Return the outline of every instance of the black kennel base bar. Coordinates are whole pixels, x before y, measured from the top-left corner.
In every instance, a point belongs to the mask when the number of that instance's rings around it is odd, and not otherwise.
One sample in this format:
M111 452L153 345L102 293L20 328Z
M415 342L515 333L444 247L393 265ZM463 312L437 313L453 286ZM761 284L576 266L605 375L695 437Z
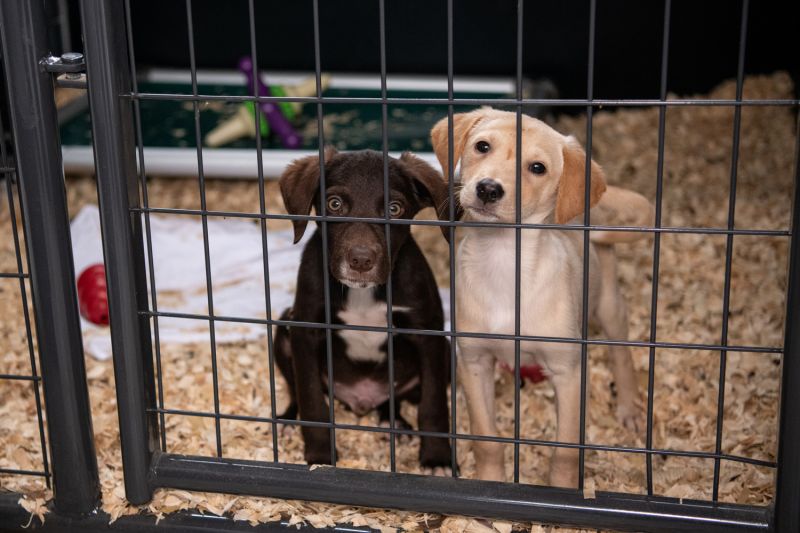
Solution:
M680 502L676 499L598 492L594 498L584 498L580 491L529 485L323 467L312 470L303 465L296 465L163 454L156 457L153 469L155 486L291 499L300 497L314 501L371 507L384 507L452 515L461 515L579 526L615 530L665 532L684 531L720 532L735 531L770 531L770 512L767 508L688 501Z
M299 498L330 503L370 507L385 507L431 513L461 515L596 528L605 530L662 532L689 531L704 532L773 531L772 510L766 507L725 504L605 492L597 492L594 498L584 498L580 491L517 484L323 467L312 470L304 465L299 465L164 454L157 454L150 472L151 489L160 487L290 499ZM0 497L0 526L14 530L59 531L147 531L153 529L168 531L280 531L290 527L282 523L265 524L255 527L223 517L184 512L171 514L156 524L154 517L145 515L126 516L109 525L109 516L99 511L81 518L65 517L56 513L47 514L44 525L16 504L18 495ZM341 526L327 531L369 531L369 529ZM326 531L308 527L309 531Z

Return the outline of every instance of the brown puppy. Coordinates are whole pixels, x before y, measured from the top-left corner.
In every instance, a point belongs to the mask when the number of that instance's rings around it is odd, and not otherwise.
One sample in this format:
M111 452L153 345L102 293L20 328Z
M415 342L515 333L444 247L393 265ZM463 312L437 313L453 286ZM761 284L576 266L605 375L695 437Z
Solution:
M331 220L327 225L327 265L323 262L321 229L317 229L305 247L298 274L294 307L284 312L283 319L316 323L326 323L324 274L329 271L330 319L335 324L380 327L387 326L387 280L392 279L392 321L395 327L442 331L443 311L434 277L427 262L410 233L410 225L391 225L389 243L382 223ZM320 162L316 155L294 161L280 178L280 188L288 213L308 216L313 206L318 213L323 202L330 217L384 218L383 154L371 150L340 154L330 147L325 153L326 198L319 198ZM449 342L442 336L394 334L393 341L396 424L405 429L411 428L399 415L400 399L418 403L418 424L421 431L448 432L447 386L449 382ZM389 422L389 374L386 332L334 329L331 343L335 397L360 416L377 409L382 422ZM277 328L275 339L276 362L287 381L292 403L282 418L300 418L305 421L329 423L327 345L325 329L295 326ZM409 153L388 161L389 211L391 218L411 219L422 208L440 204L448 193L439 172ZM328 427L302 427L307 463L331 463L331 441ZM445 438L421 437L420 464L441 474L450 462L450 445ZM307 226L307 220L294 220L295 240L300 240Z
M521 253L520 315L521 335L580 339L582 318L583 232L570 230L522 230ZM516 222L516 114L485 108L453 116L454 163L460 163L457 201L466 221ZM456 254L456 326L458 331L514 335L515 326L516 231L512 228L469 227L458 229L463 238ZM562 135L539 120L522 115L521 221L530 224L569 223L584 212L586 155L575 139ZM494 410L494 366L497 359L513 367L515 356L514 340L458 338L459 359L458 372L467 400L473 434L497 435ZM557 408L557 441L573 443L579 442L580 374L580 343L521 341L521 365L539 363L554 384ZM611 339L628 340L627 309L617 284L614 252L610 242L636 239L636 233L597 232L589 249L589 314ZM617 392L617 417L629 429L636 430L640 425L639 395L628 347L610 345L609 349ZM641 226L652 223L652 207L646 199L630 191L607 187L601 168L591 161L590 206L596 206L608 189L612 204L607 207L636 212ZM480 479L502 480L505 476L501 443L475 441L473 447ZM550 484L575 488L578 478L578 449L556 447L551 461ZM446 118L437 123L431 133L434 149L446 173L448 166L448 122ZM439 212L447 212L445 201Z

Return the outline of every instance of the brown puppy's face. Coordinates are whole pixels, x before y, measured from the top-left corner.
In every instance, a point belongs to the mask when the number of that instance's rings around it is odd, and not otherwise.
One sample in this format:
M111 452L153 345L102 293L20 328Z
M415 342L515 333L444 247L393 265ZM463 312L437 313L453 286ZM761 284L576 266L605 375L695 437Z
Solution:
M483 108L469 113L456 114L453 118L454 160L460 163L459 185L460 189L458 198L461 208L473 219L485 221L516 222L517 182L516 176L517 148L517 120L516 113ZM521 220L539 223L554 219L558 223L565 223L583 212L585 183L585 155L579 144L571 137L564 136L537 119L522 114L521 133ZM443 167L447 167L447 118L438 123L431 132L434 149ZM595 205L606 188L600 167L592 162L592 168L590 205Z
M355 288L364 288L386 283L398 252L410 234L410 225L391 225L388 243L384 224L330 220L327 224L328 261L330 273L343 284ZM325 213L331 217L384 218L385 209L382 153L366 151L340 154L328 148L325 159ZM431 206L448 192L440 175L426 163L410 154L403 154L400 159L390 158L388 163L389 193L389 214L391 218L412 219L422 207ZM281 191L289 214L308 214L312 204L318 214L322 212L319 194L319 157L313 156L293 162L280 179ZM296 242L301 238L307 221L294 221Z

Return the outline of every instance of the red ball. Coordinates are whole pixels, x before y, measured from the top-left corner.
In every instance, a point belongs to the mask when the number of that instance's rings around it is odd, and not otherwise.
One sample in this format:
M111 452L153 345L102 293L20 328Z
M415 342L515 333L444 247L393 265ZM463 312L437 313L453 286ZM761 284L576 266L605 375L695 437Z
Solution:
M95 324L102 325L108 325L109 318L107 288L104 265L101 262L87 267L79 276L77 282L77 288L80 311L83 317Z

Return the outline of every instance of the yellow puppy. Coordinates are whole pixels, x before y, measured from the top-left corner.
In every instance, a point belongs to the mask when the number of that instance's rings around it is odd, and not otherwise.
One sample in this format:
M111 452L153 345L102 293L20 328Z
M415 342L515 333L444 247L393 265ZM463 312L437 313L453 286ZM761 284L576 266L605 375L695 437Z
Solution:
M574 230L522 229L521 251L520 318L521 335L580 339L582 318L583 232ZM465 220L516 223L516 114L485 108L453 116L454 163L460 164L457 199ZM514 335L515 329L515 291L516 233L513 228L469 227L458 229L463 237L456 256L456 326L458 331ZM581 222L585 201L585 153L575 138L562 135L539 120L522 115L521 221L529 224ZM514 366L514 340L458 338L458 373L466 394L472 434L497 435L494 410L494 360ZM579 442L580 376L580 343L521 341L521 365L540 364L555 387L557 410L557 441L572 443ZM627 307L617 285L615 258L612 243L637 239L644 233L592 232L589 262L589 314L612 340L628 340ZM617 417L628 429L637 430L641 423L639 396L629 349L623 346L609 346L617 392ZM608 198L605 207L635 214L639 225L652 225L652 206L642 195L607 185L600 167L591 161L590 206L603 205L604 192ZM575 488L578 480L578 449L556 447L551 461L550 484ZM476 441L472 444L480 479L504 480L502 444ZM448 118L437 123L431 133L433 147L447 177L448 167ZM447 213L447 205L442 205L439 213Z

